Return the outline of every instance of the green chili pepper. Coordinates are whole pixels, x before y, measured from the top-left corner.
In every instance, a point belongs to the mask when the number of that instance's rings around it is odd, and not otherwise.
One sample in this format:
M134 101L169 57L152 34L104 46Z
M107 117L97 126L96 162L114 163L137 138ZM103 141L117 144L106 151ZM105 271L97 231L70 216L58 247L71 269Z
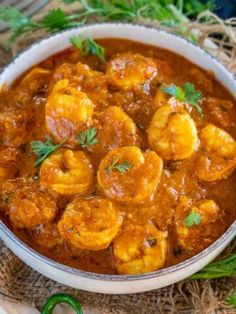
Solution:
M80 304L77 300L77 299L70 295L66 294L55 294L48 298L42 309L42 310L41 314L53 314L53 311L56 306L57 305L61 303L65 303L70 305L75 311L76 314L83 314L82 308Z

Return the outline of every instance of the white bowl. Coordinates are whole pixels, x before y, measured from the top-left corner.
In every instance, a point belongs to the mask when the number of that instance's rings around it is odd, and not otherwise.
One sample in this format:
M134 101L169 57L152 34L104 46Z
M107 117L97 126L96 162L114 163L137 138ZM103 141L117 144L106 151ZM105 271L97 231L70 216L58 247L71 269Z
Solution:
M103 275L79 270L56 262L38 253L23 242L17 237L5 226L3 222L0 222L0 237L5 243L20 259L33 268L44 275L61 283L73 287L88 291L113 294L133 293L151 290L163 287L186 278L199 270L214 259L230 242L236 236L236 221L229 228L217 241L200 253L189 259L176 265L157 271L140 275ZM9 85L21 74L34 65L54 54L70 46L69 40L73 35L81 33L85 36L90 36L95 39L98 38L124 38L159 47L162 47L184 56L191 61L204 69L213 71L217 79L236 97L236 83L232 75L225 68L225 67L209 54L193 44L184 39L161 30L157 30L149 27L127 24L107 24L101 24L91 25L65 31L51 36L36 43L27 49L13 60L4 70L0 76L0 86L5 83Z

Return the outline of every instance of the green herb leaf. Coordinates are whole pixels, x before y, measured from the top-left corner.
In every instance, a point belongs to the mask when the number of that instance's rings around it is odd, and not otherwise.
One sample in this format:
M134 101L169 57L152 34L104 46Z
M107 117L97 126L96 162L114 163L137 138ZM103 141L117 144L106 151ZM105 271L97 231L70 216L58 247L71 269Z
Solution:
M149 243L150 247L153 247L157 245L157 239L155 238L149 238L151 239L147 239L148 243Z
M236 254L232 254L227 257L223 259L213 262L204 267L203 269L189 277L191 279L208 279L219 278L227 276L236 275Z
M32 21L31 19L26 17L13 7L0 7L0 20L1 20L7 23L11 30L9 39L8 40L8 46L9 48L16 38L25 33L34 29L38 29L38 24L33 22Z
M184 226L186 227L190 227L194 225L199 225L201 221L201 215L199 213L191 211L186 217L184 221Z
M53 9L48 11L47 15L44 16L41 22L42 26L48 31L56 31L66 29L71 27L70 22L67 15L64 11L59 8L57 9Z
M162 91L177 98L178 100L183 101L185 100L185 94L181 87L177 86L173 84L169 85L171 86L164 87L163 86Z
M47 15L44 16L40 23L41 28L45 29L49 32L53 32L68 29L73 27L80 26L84 24L84 20L76 21L76 19L82 18L81 14L77 14L69 15L59 8L57 9L53 9L48 11Z
M235 290L227 297L226 301L227 303L235 308L236 308L236 290Z
M22 14L16 9L12 7L0 7L0 20L7 22L11 30L11 34L8 41L10 46L16 39L25 33L34 30L40 29L44 29L48 32L53 32L66 29L84 24L84 20L82 18L81 14L76 14L70 15L66 14L63 10L59 9L55 9L49 10L47 14L42 18L42 20L36 23ZM79 19L79 21L76 20Z
M114 158L110 166L108 166L105 170L109 173L111 173L113 169L115 169L119 171L119 172L123 174L124 173L128 171L132 168L132 165L128 160L121 163L118 163L120 158L119 157L115 157L117 158Z
M208 1L205 3L201 2L203 1L195 0L185 0L183 6L184 11L186 11L186 14L189 16L195 16L204 11L209 10L214 10L216 6L215 2L214 0Z
M185 94L185 102L194 106L195 106L198 111L202 116L203 114L202 109L199 105L198 102L202 99L202 95L201 91L196 90L193 84L192 84L188 82L184 84Z
M97 136L97 129L92 127L93 128L90 128L85 131L80 132L80 133L77 139L81 147L84 148L97 144L99 142L96 136Z
M40 141L35 141L31 142L31 148L33 152L37 155L37 158L35 162L34 161L34 166L38 166L40 164L52 153L57 150L60 146L64 144L65 141L58 145L56 145L50 140L48 140L44 142Z
M86 57L90 54L92 54L99 57L101 61L105 62L105 52L104 48L96 43L92 38L88 38L84 39L82 35L74 35L70 40L70 41L75 47L79 49L84 57Z
M75 2L79 2L79 0L64 0L62 1L66 4L71 4Z
M193 84L188 82L184 84L184 90L180 87L173 84L170 84L172 85L162 87L162 91L177 98L179 101L187 103L193 106L197 109L201 116L203 116L203 112L201 106L200 108L199 102L202 98L202 94L201 91L196 90Z
M60 8L51 10L37 23L32 22L32 20L26 17L12 7L0 7L0 20L4 20L9 24L11 31L11 35L8 41L11 43L24 33L32 31L34 29L44 29L49 32L52 32L65 29L84 24L91 17L95 16L101 21L136 21L142 18L158 21L169 27L175 27L175 32L191 40L196 40L196 36L192 33L189 33L189 29L185 24L188 20L187 16L196 17L200 12L213 8L212 3L215 1L210 1L204 4L199 0L180 0L176 1L172 0L118 0L111 1L97 0L62 0L67 5L78 2L78 9L74 11L79 13L68 14L61 9Z

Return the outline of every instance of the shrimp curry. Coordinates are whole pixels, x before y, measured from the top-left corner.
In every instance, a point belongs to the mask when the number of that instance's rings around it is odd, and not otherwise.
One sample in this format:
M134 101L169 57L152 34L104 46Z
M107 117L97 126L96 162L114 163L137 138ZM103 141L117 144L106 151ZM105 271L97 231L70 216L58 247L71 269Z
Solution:
M105 53L105 59L93 54L87 54L73 46L51 57L32 68L14 82L11 87L2 86L0 98L0 209L1 220L21 239L43 255L67 265L88 271L106 274L137 274L150 272L179 263L202 251L220 237L235 220L236 214L236 114L235 99L214 77L213 73L205 71L184 58L169 51L135 42L115 39L103 39L95 41Z

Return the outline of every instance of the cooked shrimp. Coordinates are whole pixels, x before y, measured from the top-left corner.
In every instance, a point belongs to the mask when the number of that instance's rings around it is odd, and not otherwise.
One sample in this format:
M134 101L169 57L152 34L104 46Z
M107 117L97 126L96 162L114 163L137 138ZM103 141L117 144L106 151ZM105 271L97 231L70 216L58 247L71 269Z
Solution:
M21 84L29 87L32 86L36 86L32 84L38 83L41 78L44 78L44 80L46 75L47 77L50 73L50 71L39 67L34 67L23 79L21 82Z
M40 225L35 227L32 234L34 242L39 246L44 249L48 249L51 250L55 248L57 246L63 243L63 239L60 236L58 232L55 224L50 224L46 225Z
M70 87L73 87L77 89L78 90L80 90L81 80L81 78L80 77L76 75L76 68L74 64L68 63L65 63L61 64L54 70L52 78L50 82L50 92L54 87L55 83L59 82L59 81L67 79L69 82Z
M79 130L90 123L93 112L93 104L86 94L69 85L69 79L65 79L60 81L55 84L51 93L48 98L46 105L45 111L46 115L46 128L49 133L57 143L59 143L66 139L69 144L74 143Z
M157 74L157 67L155 62L153 59L145 57L139 54L136 54L129 52L119 54L114 58L110 61L107 67L107 74L109 83L113 86L126 90L131 89L136 86L143 84L153 79Z
M158 109L163 106L167 104L170 97L167 93L163 92L161 88L160 87L157 91L153 100L153 108L157 110Z
M19 160L21 156L20 150L15 148L4 146L0 146L0 164L3 165L16 165Z
M79 61L76 65L76 75L82 79L86 79L94 77L99 77L104 74L101 72L96 71L91 69L87 64L84 64L80 62Z
M229 128L234 126L235 124L235 118L236 114L235 113L235 109L233 103L229 100L225 100L217 98L209 97L205 99L204 103L207 107L209 110L209 115L210 117L213 121L214 122L221 127L225 128Z
M85 65L81 63L77 63L76 67L77 71L77 74L81 80L81 87L82 91L85 91L88 96L92 101L95 107L95 111L100 111L108 107L108 103L109 93L107 79L106 75L104 73L92 70L86 65Z
M184 161L173 162L167 165L166 166L163 172L160 183L153 196L153 206L155 210L154 218L157 225L161 230L167 230L169 225L173 223L173 219L175 214L175 211L180 195L186 195L191 198L198 200L204 198L206 195L206 190L199 183L191 167L188 167L192 164L192 160L188 163Z
M134 225L130 224L125 227L120 235L114 239L113 249L115 260L115 264L119 274L139 274L154 271L162 267L163 267L166 258L167 248L167 232L161 232L151 224L149 223L143 226L139 225Z
M39 98L43 99L47 92L49 84L51 73L50 71L39 67L35 67L23 77L23 79L17 84L14 89L9 91L9 100L12 106L16 106L14 113L16 116L16 120L20 120L20 116L24 116L24 110L27 114L27 110L30 108L32 112L34 120L36 119L35 114L35 110L37 110L34 105L39 103ZM27 123L29 127L29 114L24 118L28 120L20 121L20 126ZM12 107L8 106L7 114L9 114L12 110L8 110ZM18 128L18 133L21 133ZM17 126L13 124L15 127Z
M64 212L62 217L58 224L58 230L63 239L78 248L90 250L101 250L108 247L121 228L122 222L122 217L118 210L114 206L111 201L99 198L93 199L83 200L77 197L73 202L69 204Z
M95 71L90 68L87 64L84 64L80 62L79 62L75 64L69 63L64 63L58 66L54 72L53 74L52 81L51 81L53 85L57 82L66 79L68 79L70 83L70 86L72 86L78 89L80 89L83 82L84 81L90 78L95 77L99 77L104 74L101 72Z
M17 172L17 168L16 166L18 161L21 156L21 155L19 150L15 148L9 147L3 145L1 146L0 147L0 182L2 182L7 179L13 178L15 174Z
M202 250L216 240L224 229L222 222L222 213L220 209L216 203L212 200L207 199L203 199L199 201L194 204L185 196L181 196L179 200L179 204L176 210L175 215L175 223L176 231L179 243L183 249L190 253L197 253Z
M228 133L212 124L208 124L206 127L201 130L200 135L201 147L202 149L199 154L199 157L197 158L195 171L197 176L202 180L207 181L213 181L225 179L229 177L232 173L236 167L236 143L232 137Z
M109 152L103 160L101 161L98 172L98 180L99 184L106 196L120 202L140 203L149 197L154 191L159 181L162 172L163 164L162 160L155 152L149 151L142 153L138 147L134 146L128 146L115 149Z
M52 198L46 193L44 193L30 187L26 186L18 190L11 194L8 212L10 221L15 228L31 228L36 226L40 224L47 224L53 221L57 213L57 208L56 204Z
M99 114L96 121L95 120L95 125L98 131L98 144L91 147L91 151L97 155L103 157L111 150L118 147L131 145L135 145L137 141L137 129L135 124L131 118L120 108L115 106L111 106Z
M59 81L66 79L71 80L75 73L75 68L74 64L68 63L62 63L64 64L60 64L54 71L52 78L52 83L54 84Z
M180 112L172 106L165 105L157 110L153 117L153 118L148 129L148 138L150 146L163 158L167 160L180 160L185 159L191 156L196 149L198 145L198 139L196 126L193 120L190 115L185 112L181 110Z
M44 100L48 87L50 76L50 71L37 67L36 67L25 76L20 83L17 83L15 87L5 92L3 88L3 95L1 95L0 126L0 138L3 143L12 147L17 147L30 141L37 128L39 121L42 128L44 128L41 118L44 106Z
M73 151L68 149L66 150L61 150L47 158L43 163L40 170L40 182L42 186L48 189L63 195L85 194L90 190L93 184L93 167L90 160L84 152L80 151Z
M34 67L23 79L17 87L15 93L13 94L13 98L15 102L22 104L22 103L32 101L32 96L34 96L38 91L47 89L47 84L49 84L50 75L50 71L39 67Z
M29 141L31 135L32 127L34 123L35 119L34 115L35 115L33 108L27 110L20 108L21 109L15 108L4 108L4 110L0 112L0 137L6 146L17 147Z
M99 72L91 69L88 65L78 62L76 65L68 63L64 63L57 68L54 73L53 78L51 81L51 89L55 83L61 80L68 79L70 86L76 88L76 89L86 93L87 95L93 103L96 110L100 110L107 107L107 101L109 93L107 86L107 77L103 72Z

